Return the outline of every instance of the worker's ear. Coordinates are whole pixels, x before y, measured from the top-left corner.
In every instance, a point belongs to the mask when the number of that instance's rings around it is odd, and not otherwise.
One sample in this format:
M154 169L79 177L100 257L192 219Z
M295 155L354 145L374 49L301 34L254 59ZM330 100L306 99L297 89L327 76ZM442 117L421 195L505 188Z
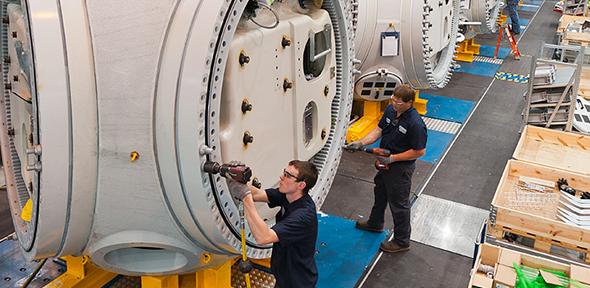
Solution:
M307 185L308 184L304 181L300 181L299 183L298 181L298 186L299 190L302 190L303 191Z

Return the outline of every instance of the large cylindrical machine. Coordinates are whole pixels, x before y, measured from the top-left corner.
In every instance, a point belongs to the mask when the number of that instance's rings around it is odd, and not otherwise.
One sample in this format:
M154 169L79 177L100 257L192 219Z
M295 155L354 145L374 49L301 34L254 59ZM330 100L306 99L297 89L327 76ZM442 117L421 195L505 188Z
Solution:
M362 65L358 68L361 74L357 79L355 86L355 96L367 100L379 100L388 99L396 86L403 82L407 82L416 89L443 88L450 79L454 63L453 59L458 32L459 16L459 0L426 0L422 1L404 0L378 0L376 1L356 1L358 20L356 24L357 35L355 40L356 54Z
M482 24L478 25L469 25L465 34L468 39L472 38L477 34L483 34L496 33L498 17L501 11L501 9L504 5L502 0L461 0L462 13L464 18L462 21L469 22L478 22Z
M353 18L349 1L340 0L308 1L291 0L263 2L240 0L83 1L3 0L2 42L4 54L0 139L13 222L24 254L30 259L62 255L89 255L95 263L106 269L127 275L151 275L189 272L219 264L239 252L239 215L224 178L202 172L202 164L207 160L221 162L239 160L248 164L265 187L277 185L281 171L291 159L310 159L320 169L320 178L311 193L319 208L327 195L338 166L352 102ZM270 257L270 246L257 245L249 234L247 254L254 258ZM275 212L261 204L262 215L272 225Z

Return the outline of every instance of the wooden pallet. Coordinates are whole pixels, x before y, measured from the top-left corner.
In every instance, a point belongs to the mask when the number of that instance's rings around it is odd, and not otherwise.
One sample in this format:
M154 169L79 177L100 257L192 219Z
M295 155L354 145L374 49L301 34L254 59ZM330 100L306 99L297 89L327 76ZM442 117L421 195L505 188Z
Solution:
M583 21L587 19L590 20L590 18L588 17L569 15L562 15L559 21L559 25L557 29L557 33L562 33L566 30L567 25L575 21L583 23Z
M586 175L590 175L590 136L574 133L559 131L528 125L524 129L512 158L524 161L539 164Z
M506 233L510 233L533 239L535 249L547 253L551 252L551 246L557 246L585 253L586 262L590 263L590 230L574 225L563 222L557 219L557 209L560 192L555 187L546 189L542 192L535 190L523 191L518 181L532 181L529 183L539 183L543 182L554 183L560 178L564 178L568 180L570 186L580 190L590 191L590 176L517 160L509 160L492 201L491 224L488 230L488 234L493 236L497 239L502 239ZM540 201L533 203L535 199ZM528 197L519 196L524 194Z

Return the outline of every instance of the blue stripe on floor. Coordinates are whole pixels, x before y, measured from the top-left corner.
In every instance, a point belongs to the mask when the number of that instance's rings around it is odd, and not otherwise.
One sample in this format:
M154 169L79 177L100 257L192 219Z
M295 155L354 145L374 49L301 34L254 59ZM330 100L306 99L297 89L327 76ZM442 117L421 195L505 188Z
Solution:
M387 233L375 233L359 230L354 228L354 221L334 216L318 213L318 238L315 258L318 269L319 276L317 288L354 287L360 277L371 262L379 248L380 243L385 239ZM365 191L369 194L373 191Z
M541 6L543 4L544 0L524 0L523 3L525 4L536 5Z
M495 46L480 45L480 56L484 56L486 57L493 58L494 56L495 50ZM510 48L508 48L500 47L498 54L498 58L500 59L504 59L508 56L510 52Z
M448 97L433 95L425 93L421 93L419 97L428 100L427 107L427 112L424 116L453 122L464 123L475 104L473 101L464 100Z
M436 164L440 159L453 139L455 135L447 133L432 130L428 130L428 138L426 148L426 155L418 159L423 161L428 162L432 164Z
M536 12L539 8L540 7L536 5L532 5L530 6L520 6L518 10L520 11L527 12Z
M475 61L470 63L468 62L457 62L460 66L455 72L467 73L470 74L487 77L493 77L501 65L497 64L490 63L484 62L477 62Z

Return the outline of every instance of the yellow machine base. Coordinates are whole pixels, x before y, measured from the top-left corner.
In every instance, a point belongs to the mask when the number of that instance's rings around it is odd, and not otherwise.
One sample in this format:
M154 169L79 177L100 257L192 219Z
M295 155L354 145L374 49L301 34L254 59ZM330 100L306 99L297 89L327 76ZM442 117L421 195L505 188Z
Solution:
M472 39L468 39L460 43L457 49L457 52L455 58L456 60L464 62L473 62L474 58L475 55L479 55L480 51L480 47L481 45L475 43L475 39L473 37Z
M349 143L359 140L365 136L377 126L381 118L386 105L381 104L387 102L380 102L364 101L363 116L349 127L346 138L346 142ZM427 104L428 100L419 97L419 91L416 91L414 102L414 107L420 115L425 115L427 112Z
M59 288L68 288L97 287L101 287L117 276L117 274L100 269L91 262L87 256L80 257L66 256L62 258L66 261L67 267L67 271L44 287Z
M205 288L209 287L224 288L231 288L231 272L232 266L238 258L234 258L218 267L202 270L194 273L182 275L154 276L141 276L141 288ZM103 270L94 265L87 256L79 257L68 256L62 257L66 262L68 270L44 287L65 288L102 287L119 275L117 274ZM258 260L253 260L252 262L265 267L270 267L270 259L262 259Z

